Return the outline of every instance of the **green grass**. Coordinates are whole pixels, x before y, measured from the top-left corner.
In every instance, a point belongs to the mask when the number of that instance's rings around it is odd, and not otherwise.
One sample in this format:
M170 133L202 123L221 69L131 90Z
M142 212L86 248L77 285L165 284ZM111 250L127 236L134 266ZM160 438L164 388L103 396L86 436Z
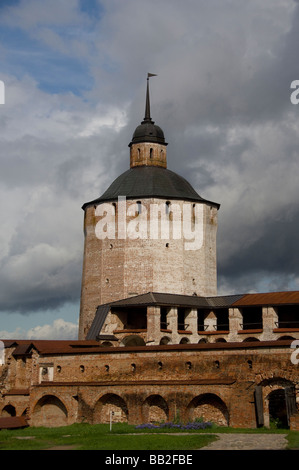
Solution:
M87 424L74 424L70 426L54 428L28 428L16 430L0 430L0 450L36 450L56 448L75 450L195 450L207 445L218 437L214 433L226 432L235 433L241 432L256 433L286 433L290 448L299 449L299 432L280 429L272 430L262 428L256 429L236 429L214 426L208 429L199 431L165 430L137 430L134 425L120 424L114 424L111 433L108 424L91 425Z
M181 435L159 433L155 434L150 432L149 434L135 430L135 426L131 426L124 424L117 424L113 425L113 429L110 433L109 425L105 424L92 425L86 424L75 424L70 426L55 428L28 428L20 430L0 430L0 450L37 450L55 448L57 447L76 450L194 450L206 445L216 439L216 436L197 433ZM130 433L135 433L135 436Z

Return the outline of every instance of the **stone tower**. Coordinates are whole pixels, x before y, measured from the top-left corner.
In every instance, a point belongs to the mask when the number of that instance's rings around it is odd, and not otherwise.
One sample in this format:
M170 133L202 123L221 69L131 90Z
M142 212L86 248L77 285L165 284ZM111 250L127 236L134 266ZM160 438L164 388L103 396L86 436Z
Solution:
M167 169L167 145L162 129L150 118L149 76L147 80L145 115L144 119L136 129L130 143L130 169L120 175L100 197L83 205L84 215L84 233L85 237L82 282L79 330L79 339L85 339L94 318L98 306L145 293L152 292L205 296L212 296L217 294L216 250L217 215L219 204L203 199L184 178Z

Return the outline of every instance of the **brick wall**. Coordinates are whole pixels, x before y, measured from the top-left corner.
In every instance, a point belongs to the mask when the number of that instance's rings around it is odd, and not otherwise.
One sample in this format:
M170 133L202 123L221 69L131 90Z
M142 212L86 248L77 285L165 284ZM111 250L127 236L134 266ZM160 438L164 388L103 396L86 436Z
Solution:
M79 330L79 339L84 339L93 320L97 306L117 300L152 291L191 295L195 294L204 296L216 295L216 249L217 209L207 204L199 204L202 211L202 222L203 240L198 249L186 249L186 243L192 242L183 238L173 239L171 229L169 238L162 238L160 231L157 239L152 239L150 229L155 223L152 210L153 205L161 207L161 213L157 213L157 217L165 217L165 207L167 200L157 199L147 199L142 201L142 214L135 214L136 201L126 201L126 212L131 214L127 219L127 226L137 223L137 218L144 221L148 230L146 238L132 239L131 235L119 240L117 229L114 238L99 239L96 235L96 226L101 217L95 215L100 211L92 205L87 207L85 213L85 240ZM172 201L171 206L175 204L178 211L183 214L184 201ZM118 219L118 206L116 203L116 213L107 217L107 223L112 223ZM172 226L171 213L165 220Z
M261 385L263 389L264 413L267 419L269 392L274 388L284 388L287 383L299 388L297 367L290 362L290 351L288 347L266 347L254 345L248 346L232 345L221 348L202 345L183 346L120 348L103 349L98 353L59 354L36 357L34 371L28 384L30 391L30 397L24 397L24 404L29 402L29 410L30 424L52 426L77 422L107 422L110 411L114 411L114 420L138 424L145 422L174 420L179 417L183 421L193 420L200 417L218 424L236 427L256 427L254 392L256 385ZM37 371L46 364L53 367L53 376L51 381L44 380ZM8 403L14 404L13 396L4 396L1 400L1 409ZM292 425L297 426L295 417Z

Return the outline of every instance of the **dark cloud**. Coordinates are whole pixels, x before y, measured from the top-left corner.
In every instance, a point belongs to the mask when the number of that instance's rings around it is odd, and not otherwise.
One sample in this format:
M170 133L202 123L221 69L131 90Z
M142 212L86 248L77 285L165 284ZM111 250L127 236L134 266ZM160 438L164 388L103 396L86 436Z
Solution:
M218 270L220 278L224 280L228 284L235 285L235 281L247 277L252 283L250 289L256 289L261 279L265 278L270 286L273 281L273 290L277 289L281 290L286 289L295 281L298 276L298 268L299 250L296 235L299 231L299 212L298 207L287 207L283 213L274 213L271 218L265 213L259 237L255 238L255 227L251 227L245 241L247 242L244 248L243 241L240 236L240 242L236 245L233 255L219 263ZM253 241L251 242L250 232L253 232Z
M168 167L190 181L202 197L220 203L218 238L219 292L298 288L297 248L298 218L298 108L290 103L290 82L299 78L299 64L296 59L299 31L298 4L287 0L241 1L199 0L178 1L103 0L95 18L87 5L81 13L78 2L64 2L62 11L60 1L48 2L46 9L35 0L5 9L1 21L8 28L17 28L45 53L43 64L49 59L47 72L51 90L47 90L39 80L45 75L45 69L39 71L37 56L34 70L27 69L25 60L16 69L6 53L0 49L7 91L7 105L1 109L0 215L6 222L0 231L0 310L17 310L25 313L36 310L54 308L79 299L83 241L83 219L82 204L101 195L115 178L129 167L129 143L136 126L143 120L147 71L159 74L150 81L152 118L163 128L168 144ZM65 73L60 81L56 71L64 57L66 66L74 60L79 68L69 68L70 78ZM7 32L8 52L17 47L16 42L11 43ZM60 60L55 63L56 51ZM22 54L22 46L15 53Z

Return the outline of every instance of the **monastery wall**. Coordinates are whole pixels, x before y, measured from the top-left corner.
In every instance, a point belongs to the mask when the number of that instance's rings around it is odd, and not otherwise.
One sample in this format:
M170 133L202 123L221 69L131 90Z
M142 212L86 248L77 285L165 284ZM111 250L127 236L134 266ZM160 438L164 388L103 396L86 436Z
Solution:
M211 420L221 425L256 428L255 392L257 384L262 387L265 426L269 424L269 394L274 390L292 386L297 393L297 404L299 400L299 383L297 366L291 363L291 350L287 341L283 342L245 345L238 343L227 345L183 345L173 346L122 348L97 348L96 352L79 350L78 354L39 354L35 353L24 361L25 367L31 373L25 374L27 381L18 382L17 372L19 359L10 358L10 378L0 400L1 410L5 410L8 405L17 407L19 415L23 413L26 407L30 425L56 426L85 421L92 423L109 422L111 410L115 412L114 420L138 424L147 422L180 420L187 421L202 417L207 421ZM21 385L28 388L28 394L18 388Z

